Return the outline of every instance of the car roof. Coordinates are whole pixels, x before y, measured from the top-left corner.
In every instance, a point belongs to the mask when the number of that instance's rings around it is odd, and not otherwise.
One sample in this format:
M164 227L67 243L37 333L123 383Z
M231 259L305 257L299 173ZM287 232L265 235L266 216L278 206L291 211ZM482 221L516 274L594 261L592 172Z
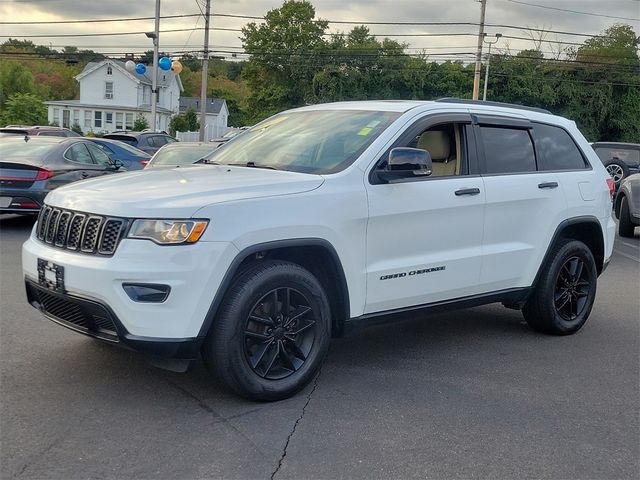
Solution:
M631 143L619 142L613 142L603 141L601 142L596 142L592 143L592 147L601 146L623 147L640 148L640 144Z
M173 149L177 148L180 149L186 148L185 149L191 148L206 147L210 147L214 150L214 147L212 147L210 142L172 142L174 143L169 143L160 148L164 149Z
M12 142L17 143L24 142L26 137L28 139L27 142L35 142L41 144L55 144L73 141L84 140L83 138L77 137L48 136L34 136L24 135L26 136L17 135L3 137L0 141L3 143Z

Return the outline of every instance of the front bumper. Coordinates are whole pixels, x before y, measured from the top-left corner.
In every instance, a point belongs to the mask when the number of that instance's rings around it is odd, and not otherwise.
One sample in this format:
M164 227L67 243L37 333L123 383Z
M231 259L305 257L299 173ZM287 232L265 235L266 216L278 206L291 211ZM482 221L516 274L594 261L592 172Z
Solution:
M42 286L31 280L25 279L25 285L28 302L43 313L49 319L72 330L110 343L119 344L129 348L155 357L188 360L197 359L203 338L187 338L177 339L146 337L135 336L128 332L122 323L108 306L94 299L54 291Z
M226 242L202 242L181 246L160 246L150 241L123 239L112 257L75 252L45 244L36 239L33 234L23 245L22 262L30 303L40 309L51 319L83 333L109 341L124 343L142 351L152 344L167 344L148 347L154 350L166 350L170 356L182 349L169 344L187 344L200 336L200 331L214 297L231 262L238 252L233 244ZM123 289L124 283L147 284L162 284L170 286L171 290L167 299L160 303L146 303L132 300ZM63 291L55 291L39 285L38 258L64 269ZM53 309L54 300L69 307L86 322L83 326L70 320L69 313ZM93 316L105 318L114 325L111 329L102 329Z

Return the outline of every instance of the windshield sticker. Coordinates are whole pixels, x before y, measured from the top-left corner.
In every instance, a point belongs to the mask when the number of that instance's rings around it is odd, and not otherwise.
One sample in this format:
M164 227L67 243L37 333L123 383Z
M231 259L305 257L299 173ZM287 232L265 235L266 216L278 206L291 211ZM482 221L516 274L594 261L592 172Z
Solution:
M373 129L369 127L363 127L358 133L359 136L367 136Z
M288 117L286 116L281 116L260 124L256 126L251 129L252 132L255 131L263 130L267 128L280 123L288 119Z

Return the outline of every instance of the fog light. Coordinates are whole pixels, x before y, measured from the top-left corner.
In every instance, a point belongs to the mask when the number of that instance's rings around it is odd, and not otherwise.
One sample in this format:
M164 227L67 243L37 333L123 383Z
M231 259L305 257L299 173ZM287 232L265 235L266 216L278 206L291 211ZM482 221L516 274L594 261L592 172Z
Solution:
M157 284L131 283L123 283L123 288L131 300L136 302L151 303L163 303L168 297L171 289L169 285Z

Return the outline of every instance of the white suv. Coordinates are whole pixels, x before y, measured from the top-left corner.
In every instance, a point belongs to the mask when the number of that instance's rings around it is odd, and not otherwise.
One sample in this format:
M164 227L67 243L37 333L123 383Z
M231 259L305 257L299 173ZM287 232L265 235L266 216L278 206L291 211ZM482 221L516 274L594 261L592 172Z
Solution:
M54 321L79 332L145 352L171 369L183 369L198 356L235 391L254 400L279 400L300 390L317 372L331 339L353 325L374 323L402 312L464 307L497 302L521 311L533 329L559 335L575 333L586 321L595 299L597 279L612 254L615 225L611 214L613 183L601 162L573 122L541 110L494 103L445 99L433 102L403 101L338 103L306 107L277 114L240 135L210 155L207 164L130 173L72 184L51 192L22 254L28 301Z

